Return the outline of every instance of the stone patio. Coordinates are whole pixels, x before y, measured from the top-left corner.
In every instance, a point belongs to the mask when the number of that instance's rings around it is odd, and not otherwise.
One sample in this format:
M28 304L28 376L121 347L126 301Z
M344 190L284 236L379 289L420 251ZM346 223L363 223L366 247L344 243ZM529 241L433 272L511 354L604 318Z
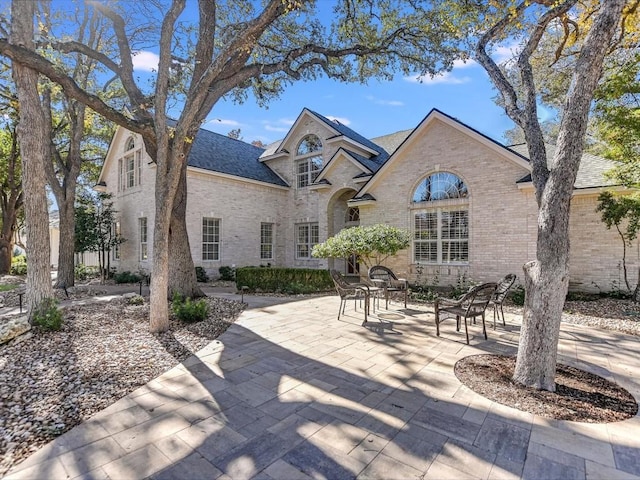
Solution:
M362 311L349 302L346 315L337 321L338 296L293 299L244 296L251 306L227 332L195 355L53 441L12 470L5 479L205 479L220 478L245 479L418 479L640 479L640 417L622 422L596 425L545 419L489 401L463 386L452 373L455 362L465 356L483 353L516 353L520 318L507 314L507 327L488 328L489 341L483 339L480 326L470 326L471 346L465 345L464 332L456 332L453 321L442 324L442 337L436 337L432 309L424 306L401 307L397 301L373 314L367 327L361 327ZM559 361L601 374L628 389L636 399L640 398L640 338L602 330L562 325Z

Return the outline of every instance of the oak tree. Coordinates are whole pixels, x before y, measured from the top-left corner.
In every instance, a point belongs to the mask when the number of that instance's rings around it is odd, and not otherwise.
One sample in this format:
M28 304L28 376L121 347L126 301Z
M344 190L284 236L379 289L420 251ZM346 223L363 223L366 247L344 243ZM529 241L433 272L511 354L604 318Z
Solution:
M9 39L0 38L0 53L21 64L37 70L59 84L68 96L82 102L112 121L142 136L147 151L156 164L155 212L151 285L151 329L159 332L168 328L169 261L175 267L171 274L174 288L197 288L185 224L187 159L197 131L216 103L226 95L242 100L250 88L259 102L266 103L294 81L309 80L325 75L343 81L365 81L370 77L390 78L393 72L432 74L451 67L458 54L456 41L465 36L448 21L448 11L428 2L416 2L413 9L400 0L335 0L331 16L321 14L328 4L295 0L268 0L261 5L245 0L226 2L199 0L196 19L185 15L186 0L126 2L127 11L118 10L124 5L90 2L109 21L117 41L117 56L108 56L80 42L41 36L60 52L83 55L105 66L128 95L127 113L85 90L44 56ZM141 39L135 35L143 30L146 44L156 44L158 63L151 88L146 90L134 73L133 56ZM181 106L175 122L169 122L167 116L177 101Z
M538 115L538 91L531 62L531 58L547 31L573 27L571 21L577 4L577 0L555 1L539 0L522 2L506 2L506 6L491 2L483 7L472 7L468 12L482 8L491 25L478 33L474 56L487 72L500 94L508 116L523 130L532 167L532 177L538 209L537 242L536 259L524 265L525 306L514 380L526 386L554 391L557 349L562 311L569 281L569 213L573 187L582 155L591 102L602 73L603 60L609 52L625 8L629 2L622 0L610 0L594 5L592 22L573 63L567 68L571 79L562 102L561 117L556 149L553 157L549 162ZM497 45L506 38L515 36L521 39L521 47L515 63L519 85L517 89L490 55L490 47Z

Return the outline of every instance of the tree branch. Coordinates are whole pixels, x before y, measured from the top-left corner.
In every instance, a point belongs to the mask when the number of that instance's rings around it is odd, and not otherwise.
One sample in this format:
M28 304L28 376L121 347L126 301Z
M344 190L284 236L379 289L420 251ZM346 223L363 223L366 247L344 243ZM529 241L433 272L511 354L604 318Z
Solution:
M76 82L53 64L53 63L29 49L16 45L11 44L6 38L0 38L0 52L14 61L40 72L52 81L60 85L68 96L75 98L106 118L124 127L133 132L148 136L151 126L149 121L134 121L113 108L104 103L99 97L88 93L78 86Z

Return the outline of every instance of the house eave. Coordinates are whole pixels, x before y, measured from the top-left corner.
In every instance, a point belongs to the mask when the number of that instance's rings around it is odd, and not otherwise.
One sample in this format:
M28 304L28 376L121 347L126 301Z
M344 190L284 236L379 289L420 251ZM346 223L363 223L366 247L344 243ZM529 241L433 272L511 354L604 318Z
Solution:
M290 186L284 186L262 181L229 174L214 171L192 166L188 166L188 170L193 172L216 177L230 179L237 181L259 185L284 190L289 190Z
M326 140L327 143L331 144L340 142L344 142L354 146L364 151L369 153L373 156L379 155L379 152L356 141L344 135L337 135Z

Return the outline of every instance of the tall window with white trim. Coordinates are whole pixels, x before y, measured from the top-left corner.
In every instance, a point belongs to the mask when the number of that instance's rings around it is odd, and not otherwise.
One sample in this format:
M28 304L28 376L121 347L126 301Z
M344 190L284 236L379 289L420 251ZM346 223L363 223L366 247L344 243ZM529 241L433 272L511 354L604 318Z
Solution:
M322 168L322 143L319 137L310 133L302 139L296 151L296 161L295 159L296 170L297 188L303 188L311 185Z
M319 243L319 227L317 222L311 223L303 223L295 225L296 237L296 258L301 259L310 259L313 246Z
M139 218L139 256L140 260L148 260L148 226L146 217L141 217L143 218Z
M216 261L220 259L220 219L217 218L203 217L202 222L202 260L207 261Z
M468 190L466 184L456 175L446 172L438 172L427 177L420 182L413 195L412 213L413 219L413 242L414 262L419 263L448 264L463 264L469 262L469 227Z
M261 223L260 240L260 256L261 260L269 260L273 259L273 242L274 238L273 223Z
M122 192L135 187L141 184L141 148L136 148L135 138L131 137L126 142L124 150L124 156L118 159L118 191Z

